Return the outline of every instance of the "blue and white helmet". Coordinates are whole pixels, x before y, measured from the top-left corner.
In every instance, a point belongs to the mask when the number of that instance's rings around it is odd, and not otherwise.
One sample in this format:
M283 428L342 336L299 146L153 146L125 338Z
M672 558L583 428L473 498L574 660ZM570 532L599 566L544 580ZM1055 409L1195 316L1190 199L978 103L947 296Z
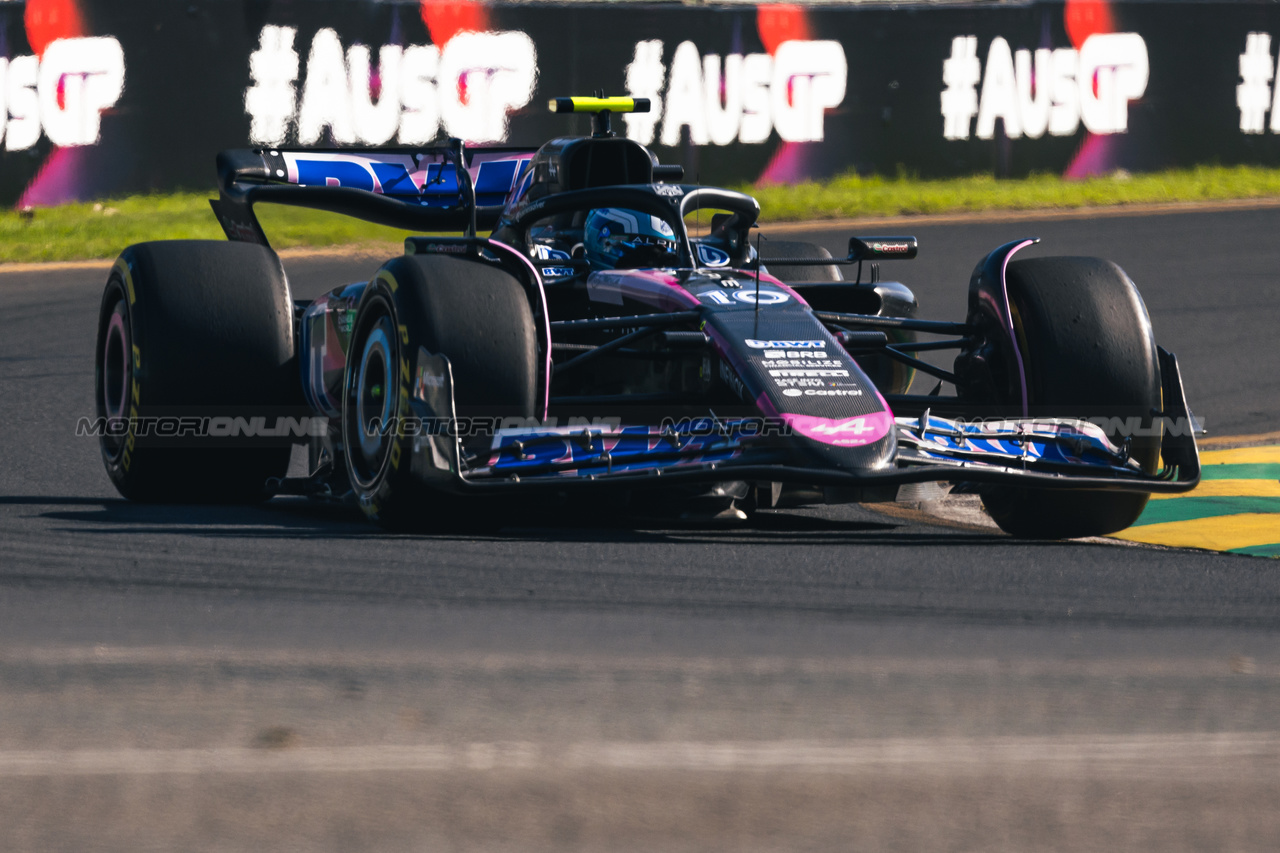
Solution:
M584 246L587 260L597 267L606 268L653 266L657 267L678 265L679 261L676 237L670 225L659 217L626 208L601 208L592 210L587 216L584 227Z

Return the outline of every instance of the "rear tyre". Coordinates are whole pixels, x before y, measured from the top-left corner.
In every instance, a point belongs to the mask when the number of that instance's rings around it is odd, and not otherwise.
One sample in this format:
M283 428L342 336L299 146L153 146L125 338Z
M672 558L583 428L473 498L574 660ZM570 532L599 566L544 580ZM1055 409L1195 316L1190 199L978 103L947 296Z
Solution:
M819 282L838 282L843 280L839 267L833 264L829 265L797 266L778 265L770 272L778 279L788 283ZM826 248L812 243L793 241L769 241L760 247L761 254L770 258L804 260L831 259L832 255Z
M1024 358L1031 415L1105 419L1109 438L1122 445L1128 432L1130 455L1150 474L1159 466L1161 438L1154 419L1161 409L1161 383L1155 344L1149 317L1135 285L1117 265L1103 259L1059 257L1012 261L1007 268L1008 290L1018 344ZM989 514L1004 531L1021 538L1060 539L1111 533L1127 528L1140 516L1150 496L1140 493L1077 490L1063 491L998 486L983 488L980 493Z
M184 427L179 435L157 435L159 420L144 428L147 419L215 418L264 417L263 426L275 426L275 416L294 413L291 405L301 400L294 353L292 302L280 259L269 248L252 244L215 241L165 241L133 245L123 252L110 274L103 296L98 325L95 392L97 412L109 425L100 438L105 469L119 492L128 499L151 502L255 502L267 498L266 480L286 474L290 452L288 440L257 440L230 445L193 434L192 427Z
M459 417L535 417L536 409L538 350L535 322L523 285L508 273L482 263L441 256L403 256L387 262L365 290L352 332L345 378L342 427L347 473L365 515L392 529L410 531L482 526L484 519L498 519L493 502L467 500L428 488L411 471L413 437L398 430L369 430L370 422L412 416L409 403L420 348L449 359Z

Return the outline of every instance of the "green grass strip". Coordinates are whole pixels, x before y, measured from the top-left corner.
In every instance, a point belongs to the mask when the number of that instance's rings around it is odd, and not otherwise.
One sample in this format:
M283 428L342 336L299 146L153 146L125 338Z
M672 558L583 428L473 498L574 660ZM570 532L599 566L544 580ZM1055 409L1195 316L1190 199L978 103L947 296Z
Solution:
M1193 169L1130 176L1116 175L1072 181L1046 174L1020 179L998 179L988 176L932 180L920 179L904 173L893 177L846 175L825 182L757 188L745 185L738 187L761 200L764 221L1043 209L1269 198L1280 198L1280 169L1206 166ZM0 211L0 263L110 258L130 243L164 239L223 239L223 235L207 204L214 191L147 195L19 212ZM330 246L402 240L406 233L334 214L264 204L257 211L275 248Z
M1192 495L1181 498L1151 501L1133 526L1138 526L1248 513L1276 513L1276 529L1280 531L1280 499L1263 497L1196 497Z
M1201 480L1240 479L1263 479L1280 480L1280 463L1240 463L1236 464L1204 465L1201 470Z
M1276 544L1253 546L1237 549L1232 549L1230 553L1264 557L1280 558L1280 543Z
M1245 166L1205 166L1189 169L1134 175L1122 173L1079 180L1067 180L1055 175L1035 175L1021 179L998 179L988 175L924 181L904 172L895 177L846 175L827 181L757 188L738 187L759 199L765 221L778 221L854 217L977 212L1001 210L1064 209L1116 205L1212 201L1274 197L1280 194L1280 170Z
M144 195L93 203L79 203L31 210L27 216L15 211L0 212L0 262L28 262L112 258L130 244L151 240L190 239L226 239L208 203L216 192ZM337 214L276 205L260 205L255 208L271 243L277 250L297 246L318 247L387 241L402 242L408 232L379 226Z

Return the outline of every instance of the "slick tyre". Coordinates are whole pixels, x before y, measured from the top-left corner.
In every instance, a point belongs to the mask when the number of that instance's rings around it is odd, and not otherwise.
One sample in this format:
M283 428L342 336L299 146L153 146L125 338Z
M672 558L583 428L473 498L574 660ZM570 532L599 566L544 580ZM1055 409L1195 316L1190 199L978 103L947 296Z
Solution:
M760 251L761 255L768 258L806 260L832 259L831 253L823 247L811 243L795 241L769 241L762 244ZM827 265L799 266L777 265L769 272L786 283L826 282L844 281L838 265Z
M260 245L214 241L164 241L133 245L122 253L109 275L100 309L97 338L95 392L97 415L106 426L100 435L102 456L110 479L124 498L147 502L255 502L266 498L266 480L286 474L291 449L287 439L213 437L241 419L249 433L259 417L264 431L275 427L277 416L298 414L293 405L301 403L294 351L292 304L284 272L276 253Z
M1107 424L1108 437L1120 446L1128 439L1129 453L1150 474L1159 467L1161 438L1157 416L1161 408L1161 383L1157 354L1149 317L1135 285L1117 265L1098 258L1055 257L1012 261L1007 270L1008 291L1018 345L1024 359L1031 416L1076 417ZM981 489L982 501L1000 528L1020 538L1059 539L1112 533L1130 526L1144 510L1149 496L1142 493L1070 490L1041 490L1000 486Z
M368 517L391 529L410 532L477 528L499 517L496 502L462 498L432 489L411 471L414 437L404 430L371 429L370 425L393 423L413 415L410 403L420 351L448 358L458 417L535 417L536 412L538 349L535 321L522 283L504 271L481 262L441 256L403 256L387 262L365 289L352 331L344 385L342 430L347 473L360 506ZM489 437L481 436L477 451L487 449Z

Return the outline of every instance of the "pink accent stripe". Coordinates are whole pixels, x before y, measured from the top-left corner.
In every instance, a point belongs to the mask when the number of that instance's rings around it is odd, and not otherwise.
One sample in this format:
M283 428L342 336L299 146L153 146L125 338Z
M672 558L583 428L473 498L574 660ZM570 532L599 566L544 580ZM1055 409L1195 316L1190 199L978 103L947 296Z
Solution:
M537 287L540 305L543 317L544 345L544 390L540 420L545 422L549 409L550 386L552 370L550 321L544 285L540 275L529 259L522 253L502 242L490 239L489 243L506 251L526 266Z
M1007 268L1010 258L1018 251L1037 242L1031 238L1020 243L1006 254L1001 269L1001 291L1004 301L1005 320L1017 363L1019 372L1022 400L1022 413L1024 417L1029 417L1029 398L1024 361L1017 341L1016 334L1012 322L1012 317L1007 285Z
M789 286L768 273L764 273L760 277L761 282L769 284L787 293L799 304L804 306L808 306L807 302L802 296ZM752 285L754 285L754 271L746 273L752 276Z
M698 299L680 285L678 277L658 270L626 270L622 271L602 271L592 274L588 290L600 294L617 294L619 301L626 298L641 302L661 311L683 311L698 308Z
M779 417L779 412L768 397L766 393L762 392L757 398L755 402L760 411L767 417Z

